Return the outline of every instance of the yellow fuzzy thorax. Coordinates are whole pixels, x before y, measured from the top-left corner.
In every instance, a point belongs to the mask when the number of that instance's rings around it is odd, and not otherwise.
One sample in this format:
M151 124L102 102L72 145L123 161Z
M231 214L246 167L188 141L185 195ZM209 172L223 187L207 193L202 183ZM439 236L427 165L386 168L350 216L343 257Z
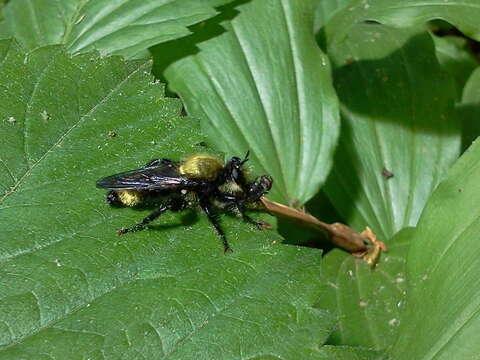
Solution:
M219 173L223 167L223 163L217 158L209 155L199 154L195 154L186 158L178 168L179 173L189 178L199 178L209 180L214 180L219 174Z
M124 205L129 206L135 206L141 203L142 201L142 195L139 191L131 190L123 190L121 191L117 191L117 196L118 194L119 199Z
M218 187L219 191L225 193L240 193L242 192L242 188L236 183L232 181L229 181L223 184Z

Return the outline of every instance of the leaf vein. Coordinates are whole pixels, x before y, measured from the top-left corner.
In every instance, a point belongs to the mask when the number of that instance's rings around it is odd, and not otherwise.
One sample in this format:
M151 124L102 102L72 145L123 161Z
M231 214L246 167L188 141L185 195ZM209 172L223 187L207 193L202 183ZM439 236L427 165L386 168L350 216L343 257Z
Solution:
M151 63L148 61L141 65L129 74L118 84L100 101L94 106L84 115L80 117L78 121L74 124L47 150L25 173L15 184L12 189L3 196L0 200L1 205L5 200L7 198L16 191L16 190L28 177L37 166L64 141L73 130L89 116L101 105L102 105L118 90L129 80L131 76L144 69L147 66Z
M253 67L248 58L247 53L245 47L242 43L239 36L236 31L232 23L231 32L238 44L241 51L241 53L246 64L253 82L255 93L257 97L260 102L261 108L263 111L264 117L267 122L267 126L272 143L276 154L275 158L282 177L283 188L280 190L285 198L289 200L288 193L287 184L285 172L282 162L279 160L281 159L279 147L276 138L273 133L271 124L276 124L271 119L266 110L266 107L263 99L258 85L259 81L257 81ZM262 164L266 170L269 167Z

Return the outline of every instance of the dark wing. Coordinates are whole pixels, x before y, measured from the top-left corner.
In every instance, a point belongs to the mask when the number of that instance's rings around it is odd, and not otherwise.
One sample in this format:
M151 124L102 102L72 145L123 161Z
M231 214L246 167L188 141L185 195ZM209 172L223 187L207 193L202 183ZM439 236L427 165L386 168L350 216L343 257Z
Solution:
M186 178L179 175L175 167L172 166L168 164L155 164L155 166L150 166L109 176L101 179L96 183L97 187L112 190L173 190L191 186L194 181Z

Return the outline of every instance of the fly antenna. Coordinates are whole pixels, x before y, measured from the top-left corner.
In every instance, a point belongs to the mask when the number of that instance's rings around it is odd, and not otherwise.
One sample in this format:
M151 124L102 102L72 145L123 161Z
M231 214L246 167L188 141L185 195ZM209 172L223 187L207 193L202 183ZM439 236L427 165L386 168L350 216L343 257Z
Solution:
M248 149L244 159L241 164L243 165L245 163L249 160L249 156L250 152Z

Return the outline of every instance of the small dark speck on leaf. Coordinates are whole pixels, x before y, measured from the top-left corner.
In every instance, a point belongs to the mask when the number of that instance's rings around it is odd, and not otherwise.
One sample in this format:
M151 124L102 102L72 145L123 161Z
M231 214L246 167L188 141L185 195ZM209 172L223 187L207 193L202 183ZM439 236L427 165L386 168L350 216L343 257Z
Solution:
M106 134L110 137L114 137L118 134L114 131L110 131Z
M352 56L348 56L345 61L346 65L349 65L353 63L354 62L354 58Z
M458 188L458 192L462 192L464 190L460 188L459 190Z
M380 25L382 24L378 21L374 20L367 20L363 21L363 23L371 25Z
M382 169L382 174L384 177L384 178L388 180L389 179L393 177L394 177L394 173L385 168Z

